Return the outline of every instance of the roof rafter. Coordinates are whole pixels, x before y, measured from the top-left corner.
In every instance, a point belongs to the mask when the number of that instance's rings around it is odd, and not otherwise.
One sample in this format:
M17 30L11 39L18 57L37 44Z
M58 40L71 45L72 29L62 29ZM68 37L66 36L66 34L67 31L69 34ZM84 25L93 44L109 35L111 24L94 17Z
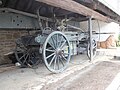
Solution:
M86 16L91 16L93 18L103 21L108 22L113 21L111 19L93 10L89 8L84 6L84 5L78 3L72 0L36 0L36 1L44 3L52 6L61 8L72 12L80 14Z

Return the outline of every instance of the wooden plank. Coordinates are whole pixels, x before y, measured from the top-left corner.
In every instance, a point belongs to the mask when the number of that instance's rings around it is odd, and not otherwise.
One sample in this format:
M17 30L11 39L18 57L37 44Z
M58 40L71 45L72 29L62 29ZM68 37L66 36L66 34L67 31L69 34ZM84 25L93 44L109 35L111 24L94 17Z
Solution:
M108 22L112 20L111 19L107 17L106 17L99 13L95 11L80 4L72 0L35 0L39 2L45 3L52 6L61 8L72 12L80 14L86 16L91 16L91 17L99 20Z
M107 6L104 5L98 1L94 1L95 4L95 6L94 6L94 10L98 10L104 13L108 16L112 17L115 20L119 21L117 20L119 18L120 21L120 16L117 14L114 11L108 8ZM119 17L117 18L117 17Z
M0 66L0 73L4 73L2 72L13 70L18 68L12 64L8 65L4 65Z
M83 5L88 7L89 8L94 9L95 7L95 1L91 0L73 0Z

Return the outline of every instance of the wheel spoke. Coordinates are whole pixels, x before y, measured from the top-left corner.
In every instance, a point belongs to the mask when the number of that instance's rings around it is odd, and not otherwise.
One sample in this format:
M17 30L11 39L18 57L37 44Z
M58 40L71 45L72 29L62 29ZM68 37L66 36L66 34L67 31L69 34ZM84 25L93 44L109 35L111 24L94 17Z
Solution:
M58 37L58 33L56 36L56 48L58 48L58 40L59 42Z
M20 61L23 57L24 58L27 53L24 54L24 55L19 58Z
M51 54L45 58L47 59L56 54L54 53Z
M63 54L61 56L66 62L67 60Z
M31 60L33 59L29 59L30 62L28 63L27 61L28 65L31 65L29 66L36 64ZM32 64L30 64L31 61ZM31 56L30 55L30 57L31 57Z
M60 40L60 42L58 46L59 47L60 47L63 37L61 35L59 42Z
M31 59L30 61L32 64L33 66L35 64Z
M60 67L59 66L59 57L57 57L58 69L58 71Z
M53 52L55 52L55 50L46 49L46 51Z
M23 64L26 62L29 55L30 54L27 54L23 62Z
M19 46L18 44L19 49L24 50L25 50L26 52L27 48L23 46Z
M28 61L30 61L31 57L31 55L29 55L29 57Z
M27 63L30 65L34 65L35 63L33 61L33 56L32 58L33 54L33 52L30 56L29 54L29 59ZM32 64L30 64L31 61Z
M54 60L56 56L54 55L49 64L47 65L51 66L51 65Z
M60 49L63 48L64 44L65 46L66 41L67 40L65 40L60 47Z
M60 61L64 67L64 63L60 55Z
M20 52L23 52L28 51L21 48L17 48L16 50Z
M47 47L49 48L47 48L45 49L55 50L51 47Z
M55 47L53 45L52 46L50 42L48 42L51 47L55 50Z
M56 63L57 56L54 61L54 69L55 71Z
M55 49L56 47L55 42L53 37L51 37L54 47Z

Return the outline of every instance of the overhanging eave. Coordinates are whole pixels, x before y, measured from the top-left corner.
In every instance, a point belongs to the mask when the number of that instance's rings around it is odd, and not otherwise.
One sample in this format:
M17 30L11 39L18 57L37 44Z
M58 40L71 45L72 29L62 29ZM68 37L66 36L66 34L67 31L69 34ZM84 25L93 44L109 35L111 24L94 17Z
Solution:
M102 21L109 22L113 21L113 20L95 11L87 7L72 0L36 0L36 1L44 3L55 7L59 7L59 8L63 9L76 13L86 16L90 16L91 17Z

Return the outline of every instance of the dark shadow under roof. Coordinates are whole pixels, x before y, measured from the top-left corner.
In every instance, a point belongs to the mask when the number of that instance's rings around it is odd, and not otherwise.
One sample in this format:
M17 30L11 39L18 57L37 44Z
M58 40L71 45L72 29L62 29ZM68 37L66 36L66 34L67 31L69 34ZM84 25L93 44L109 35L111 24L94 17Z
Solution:
M46 15L51 16L51 14L53 10L52 11L52 6L47 5L36 1L34 0L1 0L2 2L2 4L0 6L2 8L11 8L22 11L34 14L36 14L36 12L39 6L40 8L40 6L43 7L41 11L41 15L44 15L42 16ZM119 22L120 20L120 16L113 11L111 10L107 7L102 4L103 3L98 2L98 0L73 0L95 11L101 14L102 14L102 15L114 20ZM68 14L72 16L73 14L74 18L76 16L77 18L77 14L75 13L73 13L69 11L58 8L57 7L56 12L59 16L60 15ZM81 17L84 17L84 15L81 15Z

